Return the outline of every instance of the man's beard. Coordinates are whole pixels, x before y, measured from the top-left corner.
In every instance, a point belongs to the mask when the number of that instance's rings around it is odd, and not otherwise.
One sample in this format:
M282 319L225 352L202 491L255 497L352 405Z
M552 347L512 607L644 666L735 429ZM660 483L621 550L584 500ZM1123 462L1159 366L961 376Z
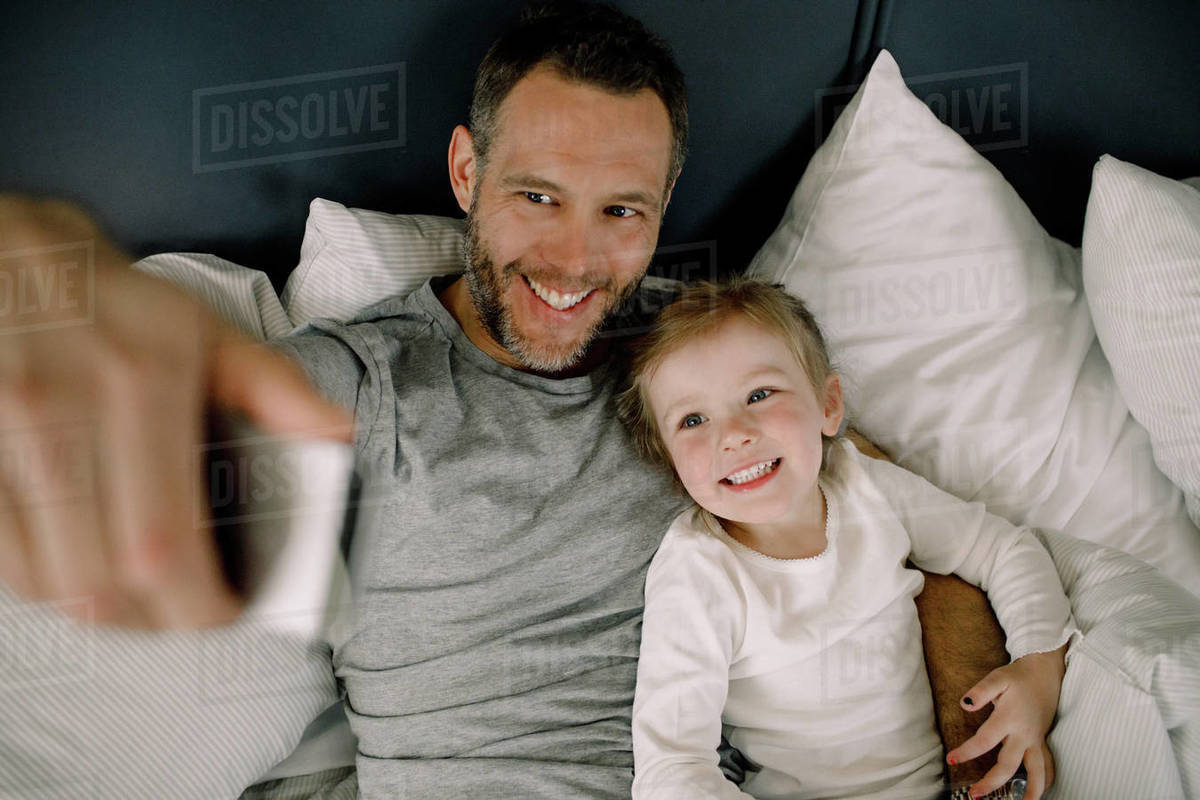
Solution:
M531 275L536 281L540 277L535 270L524 269L519 259L497 268L480 238L477 221L472 213L468 211L464 244L465 274L470 295L478 317L491 336L525 368L533 371L553 374L567 370L581 360L604 325L632 295L640 280L634 280L624 286L618 286L611 277L585 276L585 285L608 296L608 303L592 324L577 341L565 344L535 342L519 330L503 300L505 292L514 280L524 281L522 274Z

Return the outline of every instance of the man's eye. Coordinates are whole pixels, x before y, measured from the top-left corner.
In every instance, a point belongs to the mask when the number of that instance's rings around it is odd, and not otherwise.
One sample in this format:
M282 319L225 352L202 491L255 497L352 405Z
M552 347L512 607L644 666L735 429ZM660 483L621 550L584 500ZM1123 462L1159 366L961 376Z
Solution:
M527 199L534 203L541 204L549 204L553 202L550 196L544 193L526 191L524 193Z
M749 403L755 403L764 399L774 391L770 389L760 388L750 392L747 401Z
M640 213L634 209L621 205L613 205L607 207L605 211L608 215L620 218L627 218L635 216Z
M703 416L693 413L687 415L681 420L680 427L683 428L692 428L701 424L704 420Z

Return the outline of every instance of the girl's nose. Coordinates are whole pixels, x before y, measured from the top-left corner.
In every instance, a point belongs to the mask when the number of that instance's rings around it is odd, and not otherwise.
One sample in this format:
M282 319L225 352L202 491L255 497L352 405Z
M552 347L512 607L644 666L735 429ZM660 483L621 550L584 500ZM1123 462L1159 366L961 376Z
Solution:
M733 450L754 443L758 437L758 429L748 415L739 415L726 421L722 427L720 444L723 450Z

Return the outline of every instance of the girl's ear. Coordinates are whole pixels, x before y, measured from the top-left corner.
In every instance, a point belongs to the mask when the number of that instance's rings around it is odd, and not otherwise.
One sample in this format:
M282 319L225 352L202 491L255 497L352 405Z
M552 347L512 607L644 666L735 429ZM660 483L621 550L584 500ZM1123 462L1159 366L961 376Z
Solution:
M831 373L825 381L824 402L824 421L821 431L827 436L835 436L839 430L844 414L843 400L839 377L835 374Z

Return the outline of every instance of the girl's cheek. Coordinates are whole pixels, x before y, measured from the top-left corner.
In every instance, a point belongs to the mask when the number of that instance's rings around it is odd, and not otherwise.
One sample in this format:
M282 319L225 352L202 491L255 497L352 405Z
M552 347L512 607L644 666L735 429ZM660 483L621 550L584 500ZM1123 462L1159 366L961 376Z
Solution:
M693 437L681 455L683 467L687 474L690 482L699 487L705 486L708 482L714 466L711 461L709 449L705 447L701 437Z

